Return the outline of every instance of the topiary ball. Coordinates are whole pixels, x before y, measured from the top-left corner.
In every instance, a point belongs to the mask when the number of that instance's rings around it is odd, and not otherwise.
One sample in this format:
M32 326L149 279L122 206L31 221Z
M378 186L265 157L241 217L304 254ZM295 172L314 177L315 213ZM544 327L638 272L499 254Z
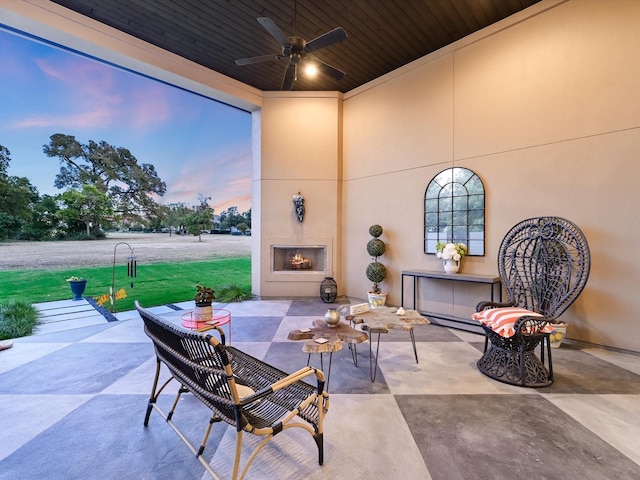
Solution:
M372 282L377 283L382 282L386 277L386 268L383 264L376 262L372 262L367 266L366 273L367 278Z
M375 224L377 225L372 225L369 229L369 231L370 235L376 238L380 237L381 236L383 232L383 228L379 225Z
M385 243L381 240L377 238L372 238L367 244L367 251L369 255L375 258L382 256L384 253L386 248Z

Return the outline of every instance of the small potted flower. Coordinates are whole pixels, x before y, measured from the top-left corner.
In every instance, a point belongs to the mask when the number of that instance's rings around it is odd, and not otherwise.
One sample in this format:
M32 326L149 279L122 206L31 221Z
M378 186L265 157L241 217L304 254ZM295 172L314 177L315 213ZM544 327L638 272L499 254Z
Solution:
M197 291L194 299L195 303L195 307L193 315L195 321L206 321L211 320L213 311L212 307L212 303L215 298L214 291L212 288L201 285L197 285Z
M83 299L82 295L85 291L87 280L84 278L76 276L72 276L66 279L69 284L72 292L74 296L73 300L76 301Z
M436 245L437 258L442 258L444 269L446 273L457 273L460 267L462 258L469 252L465 244L461 243L452 243L438 242Z

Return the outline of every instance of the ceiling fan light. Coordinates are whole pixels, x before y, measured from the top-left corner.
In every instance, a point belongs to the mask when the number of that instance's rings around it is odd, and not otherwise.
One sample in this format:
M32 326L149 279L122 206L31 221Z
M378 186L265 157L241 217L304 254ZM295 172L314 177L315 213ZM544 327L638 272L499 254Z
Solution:
M312 64L307 64L305 67L305 74L310 77L313 77L317 75L318 71L316 65Z

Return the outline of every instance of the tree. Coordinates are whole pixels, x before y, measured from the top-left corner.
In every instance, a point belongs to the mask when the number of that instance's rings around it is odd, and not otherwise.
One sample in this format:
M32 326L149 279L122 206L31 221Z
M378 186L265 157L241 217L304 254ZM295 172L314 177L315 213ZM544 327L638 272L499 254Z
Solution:
M220 214L219 218L220 230L225 231L230 230L232 226L240 230L239 225L244 222L245 226L245 230L251 227L251 209L250 209L242 214L238 213L238 209L237 206L232 206L227 209Z
M19 218L23 220L29 220L31 217L33 204L38 201L39 197L37 189L29 182L28 178L23 177L0 175L0 211Z
M10 151L5 147L1 145L0 146L0 175L6 175L10 161Z
M0 212L2 215L2 219L0 227L2 231L1 238L8 238L18 235L23 225L32 219L33 204L38 201L39 197L38 190L30 182L27 177L10 176L6 174L11 160L10 151L5 147L0 144Z
M223 211L219 216L219 227L220 231L228 231L230 227L229 224L228 219L228 215L227 211Z
M251 207L249 210L243 213L244 223L249 227L247 228L251 228Z
M33 206L32 219L22 227L22 231L20 237L21 239L36 240L41 240L52 237L55 232L59 229L60 219L56 214L60 209L57 198L49 195L43 195Z
M237 206L232 206L227 209L227 220L229 227L234 226L235 226L242 221L242 218L238 212L238 210Z
M79 222L84 224L86 228L86 234L90 236L92 227L99 228L99 226L113 214L109 198L95 187L88 185L83 185L82 191L74 190L69 190L63 193L60 197L63 203L67 207L58 211L57 216L65 221L70 228L74 223Z
M161 196L166 192L166 184L159 177L153 165L145 163L139 165L136 158L126 148L110 146L106 141L97 142L90 140L87 145L81 144L72 135L55 134L50 137L50 143L43 146L44 153L50 157L57 157L62 165L53 185L61 189L69 187L76 190L80 189L85 185L92 185L99 191L107 195L111 202L114 212L123 216L154 215L159 206L152 198L153 194Z
M0 212L0 239L7 239L16 236L20 231L24 222L24 221L17 217Z
M210 198L199 193L199 198L200 204L194 208L190 214L186 217L185 221L187 228L191 234L199 236L199 241L201 241L201 235L203 230L212 228L214 209L208 205L208 201Z
M169 228L170 235L174 228L186 223L186 219L190 212L190 208L185 204L181 202L170 204L164 207L166 210L166 222Z
M240 222L240 223L236 225L236 228L244 235L248 228L249 228L247 224L244 222Z

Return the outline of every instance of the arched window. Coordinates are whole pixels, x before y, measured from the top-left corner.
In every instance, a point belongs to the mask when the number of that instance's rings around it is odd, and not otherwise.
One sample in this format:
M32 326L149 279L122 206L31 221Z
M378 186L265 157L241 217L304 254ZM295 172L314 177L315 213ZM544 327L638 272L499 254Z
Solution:
M445 242L464 243L468 248L468 255L484 256L485 194L483 183L476 173L466 168L454 167L445 170L437 174L428 185L425 194L424 210L425 214L424 235L424 251L428 254L436 254L436 244L441 241Z

